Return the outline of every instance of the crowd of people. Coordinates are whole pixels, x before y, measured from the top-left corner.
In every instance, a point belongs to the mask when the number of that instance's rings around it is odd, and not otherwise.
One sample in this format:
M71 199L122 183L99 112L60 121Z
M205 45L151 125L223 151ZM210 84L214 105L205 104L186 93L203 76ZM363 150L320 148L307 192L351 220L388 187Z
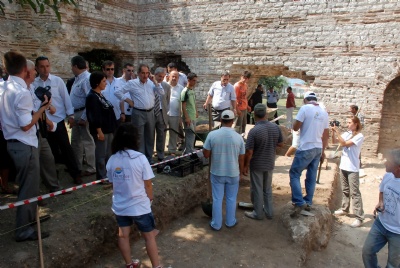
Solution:
M115 78L115 62L103 61L102 70L89 73L87 63L82 56L74 56L71 60L71 70L75 77L66 83L59 77L51 74L50 58L40 56L33 63L17 52L6 52L3 57L3 64L9 76L7 80L0 82L0 96L1 152L8 164L1 167L2 188L7 188L7 175L12 165L15 170L15 180L19 184L18 200L25 200L39 195L40 178L50 193L60 190L55 163L62 157L74 184L82 184L82 176L96 174L96 179L106 179L113 184L113 201L112 208L119 226L118 245L127 267L139 267L140 261L131 259L129 237L130 227L134 222L145 238L147 251L153 267L161 267L155 238L158 233L151 210L153 195L151 180L154 176L151 166L154 162L154 147L158 162L165 159L166 131L169 130L168 153L174 156L179 148L178 144L185 136L184 153L194 152L196 122L198 117L196 94L197 75L192 72L186 75L178 71L174 62L165 67L157 67L152 74L148 65L139 64L136 76L133 64L128 63L124 65L122 78ZM271 87L266 94L266 104L262 103L263 88L260 84L250 97L247 85L252 73L244 70L239 81L233 85L229 83L230 75L227 71L211 86L204 104L205 110L211 102L213 119L222 123L220 128L209 133L204 143L204 157L210 158L213 202L210 229L220 232L223 222L222 204L225 195L226 203L225 227L232 228L238 224L236 217L236 202L241 176L250 174L252 211L244 212L246 217L257 220L272 219L274 215L272 185L276 148L284 145L278 119L273 123L269 122L267 108L277 108L279 94ZM289 86L286 104L288 125L294 132L299 132L293 162L289 172L293 209L289 216L296 218L304 210L312 210L318 166L324 159L330 130L337 134L338 140L343 149L340 165L340 175L343 193L342 207L333 214L344 215L349 212L351 196L356 219L351 226L358 227L363 223L364 215L359 187L360 152L364 137L361 132L364 121L353 114L347 121L348 130L341 135L336 125L330 126L327 112L318 102L316 93L310 91L305 93L302 106L293 120L292 114L296 106L294 94ZM387 164L387 172L380 187L379 203L376 208L379 214L364 245L363 258L366 267L376 267L376 253L385 243L389 242L389 263L394 267L399 266L400 206L396 206L399 193L396 189L400 175L400 155L398 150L393 152ZM15 240L19 242L38 239L38 234L30 223L36 221L36 203L17 207ZM243 138L250 111L253 115L255 126L249 131L246 142ZM307 170L304 196L301 188L300 179L303 170ZM66 122L71 129L71 141L68 136ZM357 112L358 106L351 106L351 111ZM42 232L42 238L48 237L48 233Z

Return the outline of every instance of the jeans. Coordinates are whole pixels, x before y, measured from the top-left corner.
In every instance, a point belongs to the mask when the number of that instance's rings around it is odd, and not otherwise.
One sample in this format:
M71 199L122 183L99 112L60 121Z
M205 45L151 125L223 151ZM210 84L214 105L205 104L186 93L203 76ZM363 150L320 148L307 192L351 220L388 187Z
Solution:
M224 195L224 190L226 197L226 218L225 225L232 228L236 223L236 203L239 186L239 176L235 177L218 176L211 174L212 193L213 197L212 214L212 221L210 222L210 226L217 230L221 229L222 225L222 206Z
M312 205L312 201L315 189L317 172L322 150L321 148L314 148L307 150L301 151L297 150L289 173L290 177L290 184L292 192L292 202L297 206L302 206L306 204ZM307 169L305 184L306 196L302 197L302 192L300 180L303 169Z
M184 154L192 153L194 151L195 139L195 131L196 121L192 120L190 122L190 126L187 126L185 122L184 123L185 141L185 147Z
M356 218L362 221L364 220L364 215L362 199L361 194L359 188L359 172L353 172L342 170L340 170L340 175L342 190L342 207L341 207L343 211L349 211L350 203L350 194L353 201L353 210Z
M363 261L365 268L374 268L378 267L377 253L388 243L388 257L387 268L400 267L400 235L389 231L384 227L378 217L372 226L364 244L362 251L362 255Z
M254 206L254 211L255 215L258 219L262 219L264 216L264 211L268 219L273 217L273 205L272 182L272 178L273 170L264 171L250 170L251 190L251 200Z

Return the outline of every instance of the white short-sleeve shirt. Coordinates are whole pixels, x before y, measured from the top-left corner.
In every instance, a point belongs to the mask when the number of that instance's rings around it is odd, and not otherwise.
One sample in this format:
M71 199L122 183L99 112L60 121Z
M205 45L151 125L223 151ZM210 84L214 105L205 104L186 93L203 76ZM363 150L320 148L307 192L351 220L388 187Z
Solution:
M384 211L381 213L379 213L379 218L383 226L388 230L393 233L400 234L400 178L396 178L392 173L386 173L384 176L379 188L379 189L383 194Z
M299 111L296 117L296 120L302 122L300 129L300 139L298 149L299 151L307 150L315 148L322 148L322 137L324 130L329 128L329 121L327 112L323 109L316 103L309 103L302 106Z
M171 89L170 104L168 114L170 116L180 116L181 112L181 93L183 89L183 88L181 85L177 84L177 85L173 87L171 85Z
M113 183L112 211L117 215L122 216L138 216L150 213L151 212L150 201L145 190L144 181L154 178L154 174L146 157L142 153L132 150L128 150L124 151L120 151L110 157L106 165L109 181Z
M353 137L352 138L352 134L350 131L342 134L341 137L346 141L351 140L353 143L353 145L349 147L344 147L343 150L342 154L339 168L346 171L353 172L359 172L359 166L360 162L359 157L361 151L361 147L364 140L364 137L362 133L359 133Z

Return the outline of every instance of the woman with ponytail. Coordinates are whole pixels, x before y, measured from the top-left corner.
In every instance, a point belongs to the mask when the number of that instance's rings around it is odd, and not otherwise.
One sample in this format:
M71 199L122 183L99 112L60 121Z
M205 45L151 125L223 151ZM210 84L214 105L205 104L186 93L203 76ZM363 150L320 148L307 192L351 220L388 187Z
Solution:
M340 144L343 148L340 164L340 176L342 188L342 204L341 209L335 211L334 215L344 215L349 213L350 201L350 195L352 200L353 212L357 218L350 226L354 228L362 225L364 218L364 214L361 194L359 188L359 173L360 165L359 156L361 151L361 147L364 140L364 136L361 132L362 126L358 117L355 116L347 119L347 123L348 131L340 135L336 126L332 127L332 129L337 135Z

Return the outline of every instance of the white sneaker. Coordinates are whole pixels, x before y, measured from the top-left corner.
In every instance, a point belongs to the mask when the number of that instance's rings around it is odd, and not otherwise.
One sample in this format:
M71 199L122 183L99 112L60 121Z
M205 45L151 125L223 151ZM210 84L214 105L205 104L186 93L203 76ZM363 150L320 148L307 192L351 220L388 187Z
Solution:
M350 225L352 228L356 228L361 226L362 225L362 221L358 219L357 219Z
M348 214L348 212L346 211L344 211L341 209L337 210L334 212L334 216L335 215L339 216Z

